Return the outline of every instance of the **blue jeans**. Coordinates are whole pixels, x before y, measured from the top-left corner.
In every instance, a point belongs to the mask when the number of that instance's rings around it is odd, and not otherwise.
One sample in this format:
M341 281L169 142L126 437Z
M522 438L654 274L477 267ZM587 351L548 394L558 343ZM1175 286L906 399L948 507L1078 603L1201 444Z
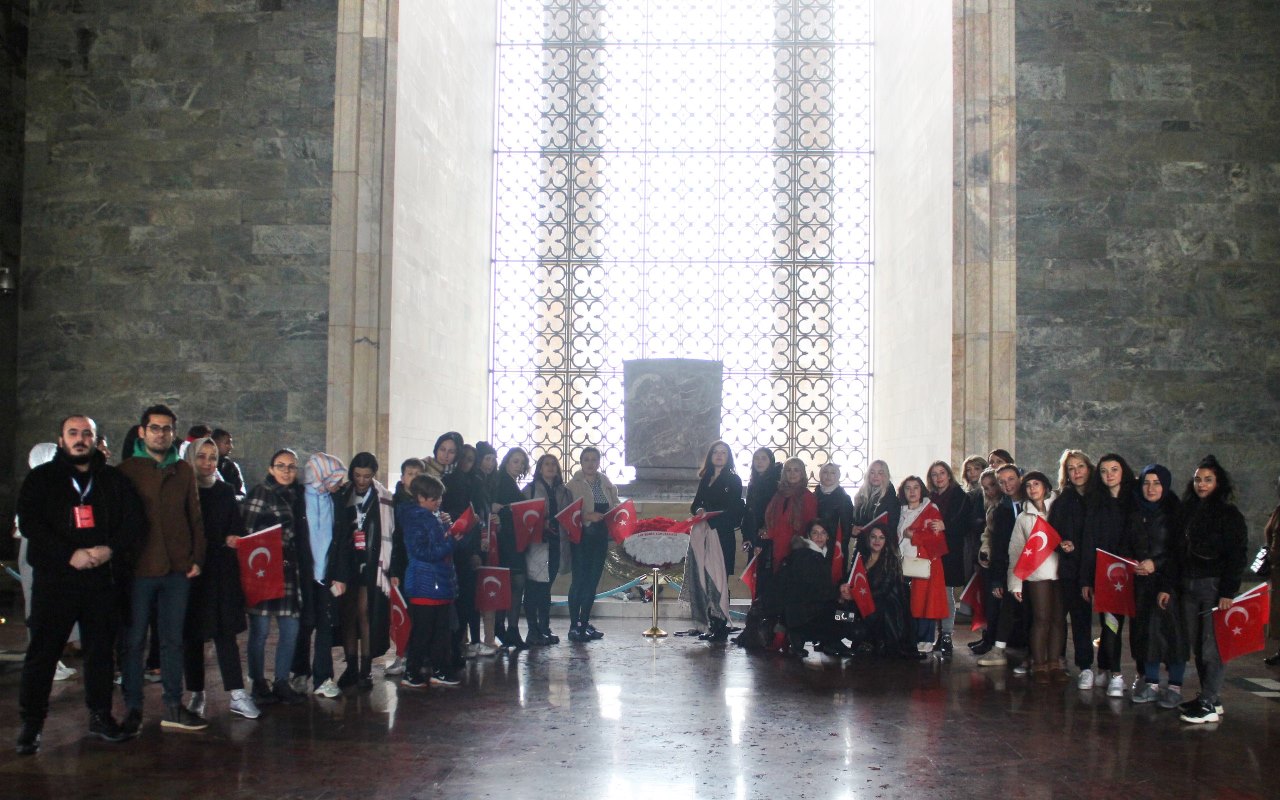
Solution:
M276 680L288 680L300 629L299 618L287 616L264 616L250 614L249 619L248 659L248 670L251 681L256 682L264 679L265 648L271 620L276 619L279 632L275 657L275 671L274 676Z
M122 666L122 686L127 709L140 711L143 704L143 680L146 634L153 606L157 614L157 632L160 642L160 662L163 690L163 699L166 706L181 705L183 689L183 634L190 582L184 573L173 573L159 577L134 577L131 598L130 620L126 635L126 657Z

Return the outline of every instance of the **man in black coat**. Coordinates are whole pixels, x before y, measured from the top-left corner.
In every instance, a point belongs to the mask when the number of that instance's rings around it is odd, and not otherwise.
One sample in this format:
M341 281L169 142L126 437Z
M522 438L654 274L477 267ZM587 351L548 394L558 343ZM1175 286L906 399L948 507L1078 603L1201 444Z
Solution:
M114 743L128 738L111 715L113 659L112 652L116 631L116 565L130 560L137 548L143 523L140 502L129 481L106 461L96 447L96 424L85 415L72 415L63 420L54 461L32 469L21 486L17 506L21 532L28 541L27 559L33 571L32 610L29 622L31 638L22 671L19 700L22 727L15 747L19 755L32 755L38 750L54 672L72 626L79 623L84 660L85 695L91 734Z

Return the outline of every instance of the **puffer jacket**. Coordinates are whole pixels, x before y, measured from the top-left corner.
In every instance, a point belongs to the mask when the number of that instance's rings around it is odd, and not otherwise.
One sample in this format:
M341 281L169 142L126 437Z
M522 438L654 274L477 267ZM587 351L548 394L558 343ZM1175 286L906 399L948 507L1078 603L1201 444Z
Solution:
M403 587L407 599L454 600L457 594L457 580L452 558L456 540L445 531L436 514L414 503L396 506L397 527L403 532L408 561Z

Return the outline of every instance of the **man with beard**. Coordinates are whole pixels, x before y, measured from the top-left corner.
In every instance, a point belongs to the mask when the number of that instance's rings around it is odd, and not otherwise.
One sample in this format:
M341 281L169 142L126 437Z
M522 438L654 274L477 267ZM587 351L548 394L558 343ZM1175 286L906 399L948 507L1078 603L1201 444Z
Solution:
M72 626L79 622L84 660L85 695L91 735L116 743L128 737L111 715L113 659L112 650L117 626L113 564L130 559L138 543L142 524L140 503L129 481L97 451L95 422L84 415L72 415L62 421L57 452L52 461L32 469L21 486L17 507L23 536L28 540L27 558L33 570L31 639L23 665L19 702L22 725L15 748L20 756L38 752L54 672Z

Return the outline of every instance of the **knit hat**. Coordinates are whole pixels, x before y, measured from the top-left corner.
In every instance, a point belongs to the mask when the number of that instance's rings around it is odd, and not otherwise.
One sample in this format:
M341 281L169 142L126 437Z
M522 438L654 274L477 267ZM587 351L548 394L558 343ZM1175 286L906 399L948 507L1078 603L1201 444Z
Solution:
M305 465L304 482L318 491L326 492L345 481L347 474L347 470L342 460L335 456L321 452L317 452L310 457Z
M476 463L482 462L486 455L492 455L496 457L497 453L495 448L486 441L482 440L475 443L476 457Z

